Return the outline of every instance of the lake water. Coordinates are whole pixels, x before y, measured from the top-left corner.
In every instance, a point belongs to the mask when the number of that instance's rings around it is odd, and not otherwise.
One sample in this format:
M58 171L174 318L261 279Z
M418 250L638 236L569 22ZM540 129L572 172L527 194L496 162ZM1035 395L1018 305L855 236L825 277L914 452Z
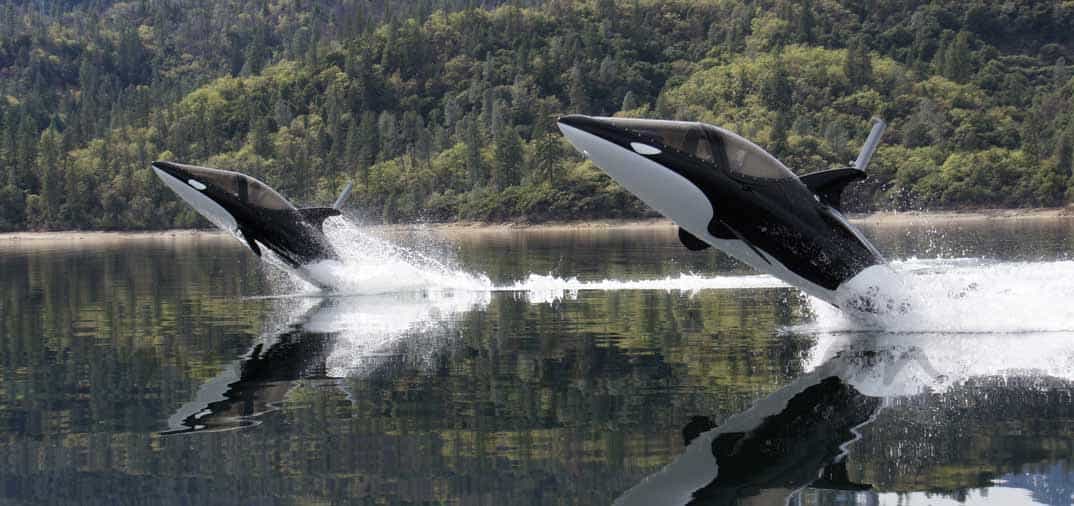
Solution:
M0 504L47 503L110 504L684 504L900 504L1072 504L1074 481L1074 220L1039 221L866 227L865 231L892 260L914 293L911 312L868 320L852 319L769 278L755 275L718 253L685 251L671 228L574 231L406 232L380 238L336 221L329 233L349 262L333 273L344 295L325 297L263 263L228 235L0 242Z

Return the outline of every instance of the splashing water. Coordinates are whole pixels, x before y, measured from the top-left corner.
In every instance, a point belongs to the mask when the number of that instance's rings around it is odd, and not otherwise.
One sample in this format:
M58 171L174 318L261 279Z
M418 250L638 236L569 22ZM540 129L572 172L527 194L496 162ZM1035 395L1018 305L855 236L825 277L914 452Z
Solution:
M951 259L911 259L892 263L911 295L910 310L903 314L848 315L816 299L809 300L815 319L785 331L815 336L816 342L803 362L804 370L812 370L833 359L848 362L847 377L863 394L885 396L911 395L924 391L941 392L975 377L1025 375L1065 378L1074 381L1074 305L1069 303L1074 294L1074 262L998 262L967 258ZM865 367L866 363L883 363L883 367Z
M1027 372L1074 379L1074 303L1074 261L1044 262L1002 262L971 258L910 259L891 262L894 277L875 280L881 293L899 293L907 296L907 310L873 314L842 311L817 298L803 297L811 315L807 321L781 330L815 338L812 350L802 361L807 372L837 359L856 388L870 395L907 395L927 390L942 391L969 378ZM376 370L384 360L422 361L434 352L439 342L456 332L454 324L462 313L487 307L494 292L511 292L535 304L575 298L582 291L660 290L696 293L702 290L787 288L787 284L767 275L705 276L687 273L647 280L591 280L535 274L509 284L495 285L484 275L468 273L430 256L366 234L353 225L336 219L325 231L344 257L344 263L327 262L312 268L310 273L343 297L305 322L305 329L339 334L325 363L331 377L353 376ZM281 276L276 287L298 287L304 294L317 289L293 276Z
M909 310L904 313L894 312L864 317L843 312L817 299L809 299L816 320L794 330L806 333L872 331L907 333L941 332L946 333L1005 333L1074 332L1074 273L1074 262L996 262L969 258L947 259L918 259L914 258L891 263L904 286L898 287L909 295Z
M442 339L454 332L455 321L459 314L488 306L493 292L510 292L518 294L534 304L575 298L580 291L595 290L602 291L652 289L695 293L707 289L746 289L787 287L777 279L764 275L706 277L694 274L681 274L660 279L619 281L610 279L590 281L535 274L517 282L496 286L485 275L468 273L414 249L401 247L367 233L345 220L327 220L324 231L342 258L342 262L327 261L307 267L305 272L295 273L270 256L264 257L276 268L268 270L268 279L275 293L289 293L293 295L269 297L304 301L290 303L291 313L302 316L291 326L300 326L304 331L336 334L325 362L328 377L354 377L377 370L383 361L421 362L433 353ZM330 303L312 310L323 293L306 278L332 290ZM396 349L404 341L405 347Z
M332 307L314 314L303 327L305 331L337 334L332 349L325 360L326 374L330 377L354 377L375 371L386 361L407 363L412 365L423 364L439 350L444 340L455 337L457 319L461 313L488 306L491 293L473 291L442 294L436 297L427 297L421 294L398 294L352 297L340 300ZM404 341L407 346L400 348L395 345Z
M509 291L522 293L531 303L545 303L559 300L576 298L580 291L653 290L680 291L694 293L704 290L725 289L753 289L786 287L786 284L773 277L766 275L728 276L706 277L690 273L657 279L641 280L610 280L582 281L575 277L563 278L547 275L530 274L527 278L510 285L495 288L496 291Z
M486 291L492 288L492 282L485 276L465 273L418 251L400 247L362 231L359 227L345 220L327 220L324 224L324 231L343 261L324 261L305 267L300 275L270 259L280 273L269 278L276 293L299 291L309 293L320 291L311 281L343 295L369 295L418 291L453 290Z
M814 319L788 330L808 334L851 334L863 332L916 333L1007 333L1074 332L1074 271L1074 262L998 262L972 258L932 259L910 259L892 262L896 286L878 286L881 292L904 293L908 298L908 310L865 315L846 312L815 298L807 298ZM740 275L706 276L690 273L645 280L581 280L575 277L532 274L517 282L496 286L483 274L471 274L416 250L401 247L371 235L345 220L328 220L324 230L343 258L343 262L324 262L309 267L307 274L340 295L362 295L421 292L427 297L438 297L437 293L472 292L516 292L535 303L575 298L580 291L645 290L664 290L696 293L701 290L785 288L789 286L769 275ZM313 292L318 289L293 275L271 277L277 292Z
M331 289L334 294L352 296L418 292L435 297L435 292L516 292L535 303L575 298L580 291L643 290L671 290L695 293L700 290L777 288L789 286L769 275L737 275L708 277L691 273L651 280L580 280L576 277L558 277L550 275L530 274L526 279L503 285L494 285L486 275L468 273L418 250L401 247L362 231L359 227L345 220L326 220L323 230L342 258L342 262L326 261L308 266L298 274L270 255L265 255L267 262L277 268L268 270L267 276L274 293L291 293L316 294L321 290L312 283Z

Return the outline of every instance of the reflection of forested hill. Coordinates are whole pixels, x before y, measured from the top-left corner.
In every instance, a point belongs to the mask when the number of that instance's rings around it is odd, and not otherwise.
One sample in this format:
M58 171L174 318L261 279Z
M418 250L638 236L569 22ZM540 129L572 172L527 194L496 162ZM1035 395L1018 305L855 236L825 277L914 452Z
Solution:
M661 291L582 292L576 299L535 305L506 292L459 313L431 312L402 339L367 356L355 356L355 372L342 381L321 381L321 356L348 342L348 331L272 324L273 317L289 323L306 312L261 299L239 299L238 294L256 293L260 282L250 255L228 236L194 248L146 243L105 250L11 253L0 256L6 289L0 296L0 471L6 501L38 502L42 496L79 503L122 504L127 493L152 503L277 503L338 498L387 501L606 504L683 452L682 428L697 414L718 424L796 379L815 339L777 331L795 322L799 301L784 290L706 291L693 295ZM893 401L850 448L850 482L875 485L879 491L933 490L953 494L1017 472L1069 458L1073 410L1066 382L983 379L945 393ZM228 409L262 412L265 400L281 408L257 418L258 425L234 431L160 437L169 416L194 398L199 387L239 357L260 337L267 345L245 363L248 379ZM393 305L355 298L352 312L334 315L352 329L362 329L362 314L401 314ZM847 436L834 417L817 425L818 444L806 448L830 451ZM1042 497L1063 486L1058 477L1033 490ZM814 462L806 453L780 462ZM844 434L825 435L826 422ZM780 436L781 422L766 425Z
M222 298L261 283L252 261L232 246L230 238L218 237L177 245L166 239L110 245L94 244L82 248L65 245L48 254L29 248L25 252L6 250L0 256L4 290L0 290L0 386L0 431L14 430L43 439L59 430L84 434L106 431L155 430L160 415L185 400L201 382L213 376L222 359L241 352L258 333L264 316L261 303L237 307L233 299ZM238 273L213 279L209 273L226 271ZM192 287L179 293L171 291L177 284ZM217 322L214 326L195 325L204 320Z
M639 115L702 120L730 127L770 148L800 172L850 160L873 114L888 118L893 128L876 159L870 181L850 198L852 208L1056 205L1068 202L1074 139L1071 94L1071 3L1057 0L1024 3L908 1L866 4L828 0L665 2L637 0L478 2L460 0L399 2L268 0L225 2L8 2L0 8L0 221L0 231L33 228L159 228L197 224L197 218L154 181L146 166L157 157L249 170L298 200L328 202L342 179L353 177L363 212L376 220L543 219L634 216L648 212L570 150L555 131L553 117L566 112Z
M505 293L485 308L460 316L458 332L439 337L443 348L421 365L392 360L372 372L337 383L302 381L303 371L274 371L264 384L244 384L235 400L267 398L287 387L280 410L258 418L259 426L239 431L159 437L145 430L160 429L170 407L129 401L153 394L138 390L116 398L148 409L115 415L114 432L99 432L92 424L72 426L71 433L49 429L29 438L20 434L21 426L10 425L0 447L13 460L1 478L14 485L6 496L33 501L35 491L48 486L51 498L103 503L121 502L121 490L158 502L232 503L248 501L270 504L288 497L390 498L396 502L484 501L526 504L547 502L606 503L682 447L677 424L697 412L718 413L719 406L748 406L751 381L776 384L784 366L774 367L747 349L759 343L775 355L797 355L777 342L735 330L733 319L728 319L728 350L687 353L701 336L692 330L688 341L662 326L667 315L698 303L685 295L632 293L618 300L623 332L635 335L629 342L613 331L586 330L604 319L603 299L534 307ZM87 377L96 386L87 393L92 402L109 398L108 385L93 379L106 374L123 383L139 370L154 368L157 359L148 351L125 362L71 363L56 358L40 366L59 376ZM270 361L289 353L322 354L324 333L305 336L292 328L276 339L285 345L258 353ZM27 419L60 419L69 415L62 408L77 404L65 385L54 409L12 402ZM38 396L48 382L10 379ZM404 347L429 344L413 335L391 352L405 355ZM213 315L193 319L212 336ZM710 299L711 306L736 315L737 310ZM256 376L260 360L243 369ZM646 328L664 336L649 340ZM119 339L102 347L110 350L124 341ZM669 361L660 350L678 357ZM309 339L312 347L295 346Z
M1074 408L1071 383L1062 380L1043 378L987 378L977 379L939 395L927 395L895 400L874 422L862 429L863 439L852 449L850 463L851 474L886 491L928 490L955 493L959 490L989 486L996 480L1009 481L1011 476L1036 469L1035 475L1056 473L1039 473L1057 462L1069 461L1074 452ZM1039 481L1034 485L1012 483L1007 485L1030 489L1043 500L1050 495L1045 483ZM1051 486L1063 487L1066 479L1055 475L1050 480ZM890 457L895 450L900 458Z
M294 498L388 498L396 502L489 501L517 504L540 502L605 503L681 449L680 423L696 413L714 414L748 405L754 393L782 381L786 358L800 355L802 341L774 339L769 329L786 319L775 311L779 290L733 297L727 291L690 295L664 292L630 292L584 295L577 301L532 305L509 294L496 295L487 306L452 316L451 326L416 324L414 335L374 355L420 356L422 361L380 359L378 367L343 381L303 380L322 373L302 367L348 336L284 325L276 331L268 320L301 316L263 299L241 300L238 294L258 293L259 279L251 257L227 236L195 249L172 244L125 244L112 250L64 248L57 252L4 253L0 260L7 290L0 294L0 473L6 501L37 502L45 495L55 501L114 504L134 496L147 503L292 503ZM170 414L194 398L198 387L244 353L260 335L267 344L244 369L255 381L241 386L236 412L264 400L278 402L281 409L257 418L258 426L228 432L159 436ZM359 330L368 304L354 300L355 314L342 319ZM379 311L391 316L393 307L381 305ZM712 334L726 344L711 346Z

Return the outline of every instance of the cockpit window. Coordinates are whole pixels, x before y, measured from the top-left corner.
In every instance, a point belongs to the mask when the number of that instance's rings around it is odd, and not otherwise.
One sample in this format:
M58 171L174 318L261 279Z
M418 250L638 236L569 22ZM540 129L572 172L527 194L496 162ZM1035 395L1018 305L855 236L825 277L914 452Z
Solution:
M208 184L215 185L237 197L240 201L256 207L279 210L296 209L290 203L271 188L256 179L239 173L201 167L187 169L199 180Z
M715 162L714 150L708 135L702 124L655 120L625 119L612 119L611 122L618 127L630 130L647 137L653 138L665 146L709 162Z
M294 206L268 186L253 178L247 178L250 185L249 192L250 198L250 202L260 207L275 209L293 209Z
M734 133L705 124L673 121L616 118L609 120L616 126L633 131L646 137L650 137L666 146L697 158L723 166L725 156L727 170L733 174L758 179L781 179L794 177L793 173L774 157L759 147Z
M729 171L734 174L753 178L766 179L781 179L794 177L793 173L776 158L756 145L739 136L729 132L719 132L727 158Z

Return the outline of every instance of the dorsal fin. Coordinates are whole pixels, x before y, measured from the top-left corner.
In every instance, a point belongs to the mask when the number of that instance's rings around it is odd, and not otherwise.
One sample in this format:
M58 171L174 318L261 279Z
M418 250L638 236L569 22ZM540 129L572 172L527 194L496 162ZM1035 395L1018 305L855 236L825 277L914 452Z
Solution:
M305 221L321 230L325 219L329 217L342 215L341 214L340 210L328 207L318 207L314 208L304 208L298 210Z
M865 172L856 168L843 168L816 172L801 176L799 179L825 203L837 209L841 209L841 197L846 185L851 182L865 179L867 176Z

